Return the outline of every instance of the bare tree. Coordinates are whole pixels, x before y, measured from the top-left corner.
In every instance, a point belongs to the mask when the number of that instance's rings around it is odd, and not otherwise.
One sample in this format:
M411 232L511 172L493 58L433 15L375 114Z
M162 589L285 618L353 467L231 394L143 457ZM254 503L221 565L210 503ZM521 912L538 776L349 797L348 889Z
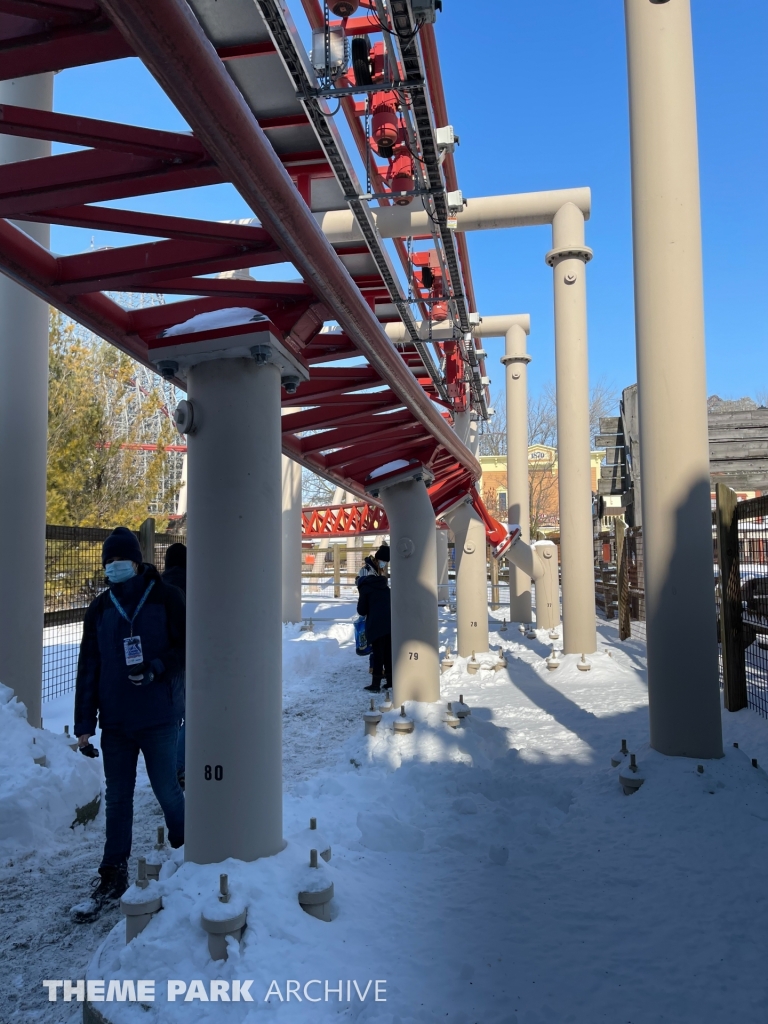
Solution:
M556 447L557 443L557 406L555 385L550 380L537 397L529 401L529 444L539 444ZM590 393L590 445L596 436L600 432L599 419L617 414L618 410L619 394L615 386L602 376L593 386Z
M302 506L322 506L331 504L334 493L334 486L318 475L303 468L302 473Z
M557 524L559 517L558 482L557 474L553 470L553 460L543 460L538 463L529 465L529 494L530 534L531 538L536 539L538 531L545 527L552 527Z
M557 414L555 388L553 382L548 382L537 397L528 401L528 423L529 445L539 444L554 447L557 443Z
M592 387L590 394L590 444L594 445L594 437L600 433L599 422L601 418L618 415L619 394L614 384L607 380L606 376L601 376Z
M492 397L492 403L493 413L487 421L481 422L479 435L478 454L484 456L502 456L507 454L506 412L505 397L501 392Z

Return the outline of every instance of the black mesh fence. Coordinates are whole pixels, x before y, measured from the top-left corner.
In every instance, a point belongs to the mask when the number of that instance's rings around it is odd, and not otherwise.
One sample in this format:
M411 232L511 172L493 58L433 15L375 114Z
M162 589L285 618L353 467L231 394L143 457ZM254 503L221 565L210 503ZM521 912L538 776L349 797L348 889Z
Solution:
M764 717L768 717L768 495L739 502L736 507L738 531L739 571L744 659L748 705Z
M644 555L642 527L627 528L625 539L625 543L627 547L627 563L629 617L632 638L646 639L645 583L644 578Z
M111 533L109 529L47 525L46 530L45 591L43 646L43 701L49 700L74 689L78 654L84 616L89 604L106 586L101 560L103 540ZM185 534L155 534L154 562L162 571L166 547L175 542L185 543Z

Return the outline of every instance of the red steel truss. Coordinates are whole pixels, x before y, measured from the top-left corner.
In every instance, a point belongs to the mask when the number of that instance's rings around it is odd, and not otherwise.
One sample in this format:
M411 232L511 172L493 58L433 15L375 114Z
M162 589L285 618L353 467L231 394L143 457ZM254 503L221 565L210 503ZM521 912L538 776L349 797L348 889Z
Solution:
M218 40L198 0L0 0L0 81L138 55L191 126L192 134L157 130L67 114L0 105L0 132L78 146L83 149L0 167L0 271L152 369L152 349L172 343L163 332L197 315L234 306L251 307L270 319L270 327L309 369L310 377L294 394L283 393L283 451L304 466L362 497L370 472L395 458L426 465L436 477L430 493L436 511L471 490L481 466L451 430L449 413L415 347L394 348L372 311L376 302L388 302L391 296L366 244L330 246L310 210L314 188L336 173L302 101L287 113L260 112L243 91L248 74L286 75L272 30L259 12L269 4L259 0L249 7L256 28L235 44ZM224 182L232 183L250 206L261 226L144 213L100 204ZM148 236L147 242L56 257L17 226L20 220ZM419 39L433 93L435 124L446 123L433 29L425 25ZM300 284L219 275L291 261L303 280ZM174 301L139 309L125 309L106 292L161 293ZM474 305L466 242L457 235L464 293ZM457 187L452 157L445 159L445 187ZM352 114L360 136L359 112L352 101ZM340 325L329 334L323 327L328 320Z
M389 533L389 527L386 514L381 507L366 502L357 504L346 504L323 507L307 507L302 510L302 535L307 538L324 537L346 537L364 534Z

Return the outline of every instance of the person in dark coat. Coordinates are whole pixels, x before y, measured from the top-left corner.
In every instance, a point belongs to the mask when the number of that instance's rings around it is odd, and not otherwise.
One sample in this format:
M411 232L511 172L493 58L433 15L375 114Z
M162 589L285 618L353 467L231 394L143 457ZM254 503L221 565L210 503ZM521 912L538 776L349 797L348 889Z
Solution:
M99 722L106 783L106 840L97 884L90 899L71 909L74 921L93 921L104 907L115 903L128 886L127 865L132 843L133 798L139 752L143 754L150 783L164 813L171 847L180 847L184 841L184 797L176 778L176 752L179 721L183 713L174 681L185 667L185 601L178 589L163 582L154 566L143 563L139 544L131 530L119 526L104 541L102 559L109 588L93 600L86 613L77 669L75 704L75 732L81 749L88 746Z
M376 553L374 560L377 572L358 577L359 600L357 606L357 613L366 617L366 636L372 647L372 681L365 689L371 692L380 692L382 679L386 680L387 686L391 686L392 677L391 624L391 592L384 571L384 566L389 560L389 548L384 544Z
M186 594L187 547L181 543L173 543L167 549L165 555L165 569L161 577L163 582L177 587Z
M164 582L180 589L186 597L186 581L187 547L181 543L173 543L167 549L165 555L165 569L161 577ZM181 788L185 789L185 719L180 724L177 749L177 777ZM174 680L174 684L180 691L183 700L185 689L185 683L184 672L181 676Z

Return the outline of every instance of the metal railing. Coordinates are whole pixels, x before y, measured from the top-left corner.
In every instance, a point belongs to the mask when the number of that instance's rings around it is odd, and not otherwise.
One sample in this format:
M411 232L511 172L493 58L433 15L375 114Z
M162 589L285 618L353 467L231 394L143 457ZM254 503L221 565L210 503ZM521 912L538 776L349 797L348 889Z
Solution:
M106 586L101 560L102 544L112 529L46 525L44 626L43 633L43 701L49 700L74 689L78 654L83 622L88 605ZM154 557L150 560L162 570L165 552L171 543L187 541L184 534L166 533L154 535Z
M717 561L718 630L721 674L725 706L730 712L749 707L768 718L768 495L738 502L736 493L723 484L718 484L715 514L716 555Z

